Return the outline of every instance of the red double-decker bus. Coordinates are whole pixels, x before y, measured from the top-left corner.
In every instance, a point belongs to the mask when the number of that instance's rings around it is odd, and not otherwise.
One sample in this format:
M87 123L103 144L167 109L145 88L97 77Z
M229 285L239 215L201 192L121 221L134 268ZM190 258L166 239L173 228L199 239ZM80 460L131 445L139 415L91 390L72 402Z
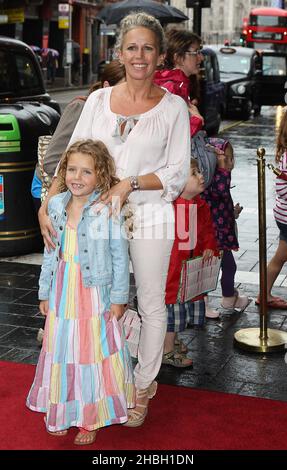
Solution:
M287 11L279 8L269 8L256 8L251 10L248 23L246 30L246 46L258 49L270 49L287 52Z

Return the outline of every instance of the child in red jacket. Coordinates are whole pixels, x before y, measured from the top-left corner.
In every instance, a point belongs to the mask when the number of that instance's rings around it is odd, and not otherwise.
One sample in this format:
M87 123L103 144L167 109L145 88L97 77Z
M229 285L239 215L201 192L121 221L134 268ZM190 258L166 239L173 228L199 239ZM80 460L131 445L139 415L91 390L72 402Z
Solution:
M179 288L182 261L189 259L191 256L191 249L193 257L202 255L204 260L212 257L217 248L214 229L209 207L207 203L199 196L204 190L204 179L199 170L197 160L191 158L191 169L189 178L183 191L179 197L174 201L175 217L175 238L171 254L166 287L166 301L168 316L168 323L164 346L164 351L162 363L171 365L177 367L190 367L192 364L192 360L186 357L187 348L182 343L178 342L176 337L177 333L185 330L188 323L193 322L194 317L199 314L200 318L204 319L205 307L203 296L200 296L188 302L180 303L176 300ZM191 214L194 214L193 208L196 209L195 232L192 225ZM176 341L180 344L178 352L175 347Z

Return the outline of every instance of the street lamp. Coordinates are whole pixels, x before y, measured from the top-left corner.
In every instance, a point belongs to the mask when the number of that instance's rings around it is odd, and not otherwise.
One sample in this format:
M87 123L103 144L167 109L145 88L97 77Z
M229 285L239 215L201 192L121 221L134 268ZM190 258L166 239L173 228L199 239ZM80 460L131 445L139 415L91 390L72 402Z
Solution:
M202 14L202 8L210 8L211 4L211 0L186 0L186 7L189 8L193 8L193 31L199 35L200 36L201 36L201 32Z

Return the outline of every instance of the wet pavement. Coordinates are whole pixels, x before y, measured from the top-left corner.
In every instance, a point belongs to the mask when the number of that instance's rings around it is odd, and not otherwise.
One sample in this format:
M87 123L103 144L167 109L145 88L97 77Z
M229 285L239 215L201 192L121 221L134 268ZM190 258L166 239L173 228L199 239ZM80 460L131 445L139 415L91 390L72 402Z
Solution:
M275 144L275 126L279 108L269 108L263 108L263 114L246 122L238 123L231 128L230 122L224 122L222 136L231 140L235 150L236 164L232 177L234 187L232 191L234 202L240 202L244 209L238 221L240 249L235 255L237 262L236 286L252 299L243 313L224 314L220 306L221 292L219 288L210 295L212 305L221 312L218 320L207 320L205 327L201 329L190 328L181 336L189 348L194 365L192 369L179 369L163 364L158 377L160 382L181 386L192 387L281 400L287 400L287 366L284 360L284 352L265 355L245 352L234 347L233 340L235 332L242 328L259 327L258 307L253 303L259 289L257 185L256 151L258 146L266 147L266 160L273 163ZM43 325L43 319L39 313L37 295L37 286L40 269L41 256L36 254L20 258L0 259L0 360L36 364L39 353L39 347L36 339L38 328ZM278 230L273 218L272 210L274 199L274 176L266 169L267 245L267 256L269 260L275 251L278 243ZM269 327L287 332L287 311L269 310ZM287 298L287 265L280 274L273 293ZM132 281L131 300L135 291Z

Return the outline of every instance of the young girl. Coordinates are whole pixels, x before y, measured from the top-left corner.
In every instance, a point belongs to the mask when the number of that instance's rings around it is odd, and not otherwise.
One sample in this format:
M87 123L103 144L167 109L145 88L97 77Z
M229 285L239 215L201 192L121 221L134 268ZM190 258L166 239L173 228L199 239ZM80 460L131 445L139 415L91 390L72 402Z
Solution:
M52 137L43 160L42 170L37 163L32 184L33 187L33 180L39 189L37 193L32 192L34 204L37 209L40 223L46 215L46 208L47 204L46 200L41 204L42 181L39 178L41 173L46 173L49 181L56 185L56 179L53 178L56 167L63 153L67 147L72 134L83 109L87 97L79 96L71 101L66 107L61 117L57 127ZM105 65L101 75L100 80L90 86L89 94L98 89L113 86L125 80L125 70L118 60L114 60ZM37 335L38 342L42 344L44 329L40 328Z
M217 149L217 166L211 185L203 192L203 197L209 204L216 232L216 236L219 248L223 252L221 268L222 272L221 282L222 292L222 299L221 304L223 308L232 311L236 309L241 311L245 309L249 302L248 296L240 296L238 291L234 286L234 280L237 267L231 250L237 251L239 247L236 232L234 205L230 192L231 172L234 166L234 160L233 149L231 145L228 141L217 138L210 138L208 142ZM215 318L219 316L218 312L214 311L207 306L206 317Z
M183 191L174 203L176 226L175 239L171 255L166 287L166 300L168 315L168 323L164 346L164 353L162 363L171 365L177 367L190 367L192 364L192 360L186 357L187 348L184 344L177 340L176 334L186 329L188 323L195 323L195 317L204 318L205 308L205 304L202 295L191 301L180 303L176 300L179 288L182 261L191 258L192 242L189 236L190 231L193 227L193 222L190 218L190 209L196 206L196 224L197 228L195 248L192 251L194 257L202 255L205 260L214 255L217 246L213 224L208 204L198 195L204 191L204 179L199 170L197 160L191 158L190 171L190 175ZM188 233L186 240L182 235ZM179 345L179 348L176 347L176 341Z
M275 281L287 260L287 182L282 179L278 178L276 180L276 202L273 210L275 220L280 232L279 243L275 254L267 266L267 302L269 308L278 309L287 309L287 301L282 298L273 296L271 292ZM283 174L287 175L287 113L285 108L280 124L277 139L275 162L279 164L279 168ZM260 304L260 299L258 296L256 304Z
M47 317L43 345L38 362L35 378L27 399L27 406L34 411L46 413L45 420L47 431L56 436L66 435L70 427L76 426L80 429L73 443L82 445L94 443L98 428L127 421L127 408L134 406L133 374L129 355L118 319L122 317L125 305L128 301L129 279L129 263L126 239L122 235L120 219L109 216L108 207L98 212L96 200L116 183L114 162L105 145L99 141L86 140L74 143L66 152L61 162L58 176L61 193L50 199L48 209L57 235L55 241L56 249L49 252L45 250L39 285L40 312Z

